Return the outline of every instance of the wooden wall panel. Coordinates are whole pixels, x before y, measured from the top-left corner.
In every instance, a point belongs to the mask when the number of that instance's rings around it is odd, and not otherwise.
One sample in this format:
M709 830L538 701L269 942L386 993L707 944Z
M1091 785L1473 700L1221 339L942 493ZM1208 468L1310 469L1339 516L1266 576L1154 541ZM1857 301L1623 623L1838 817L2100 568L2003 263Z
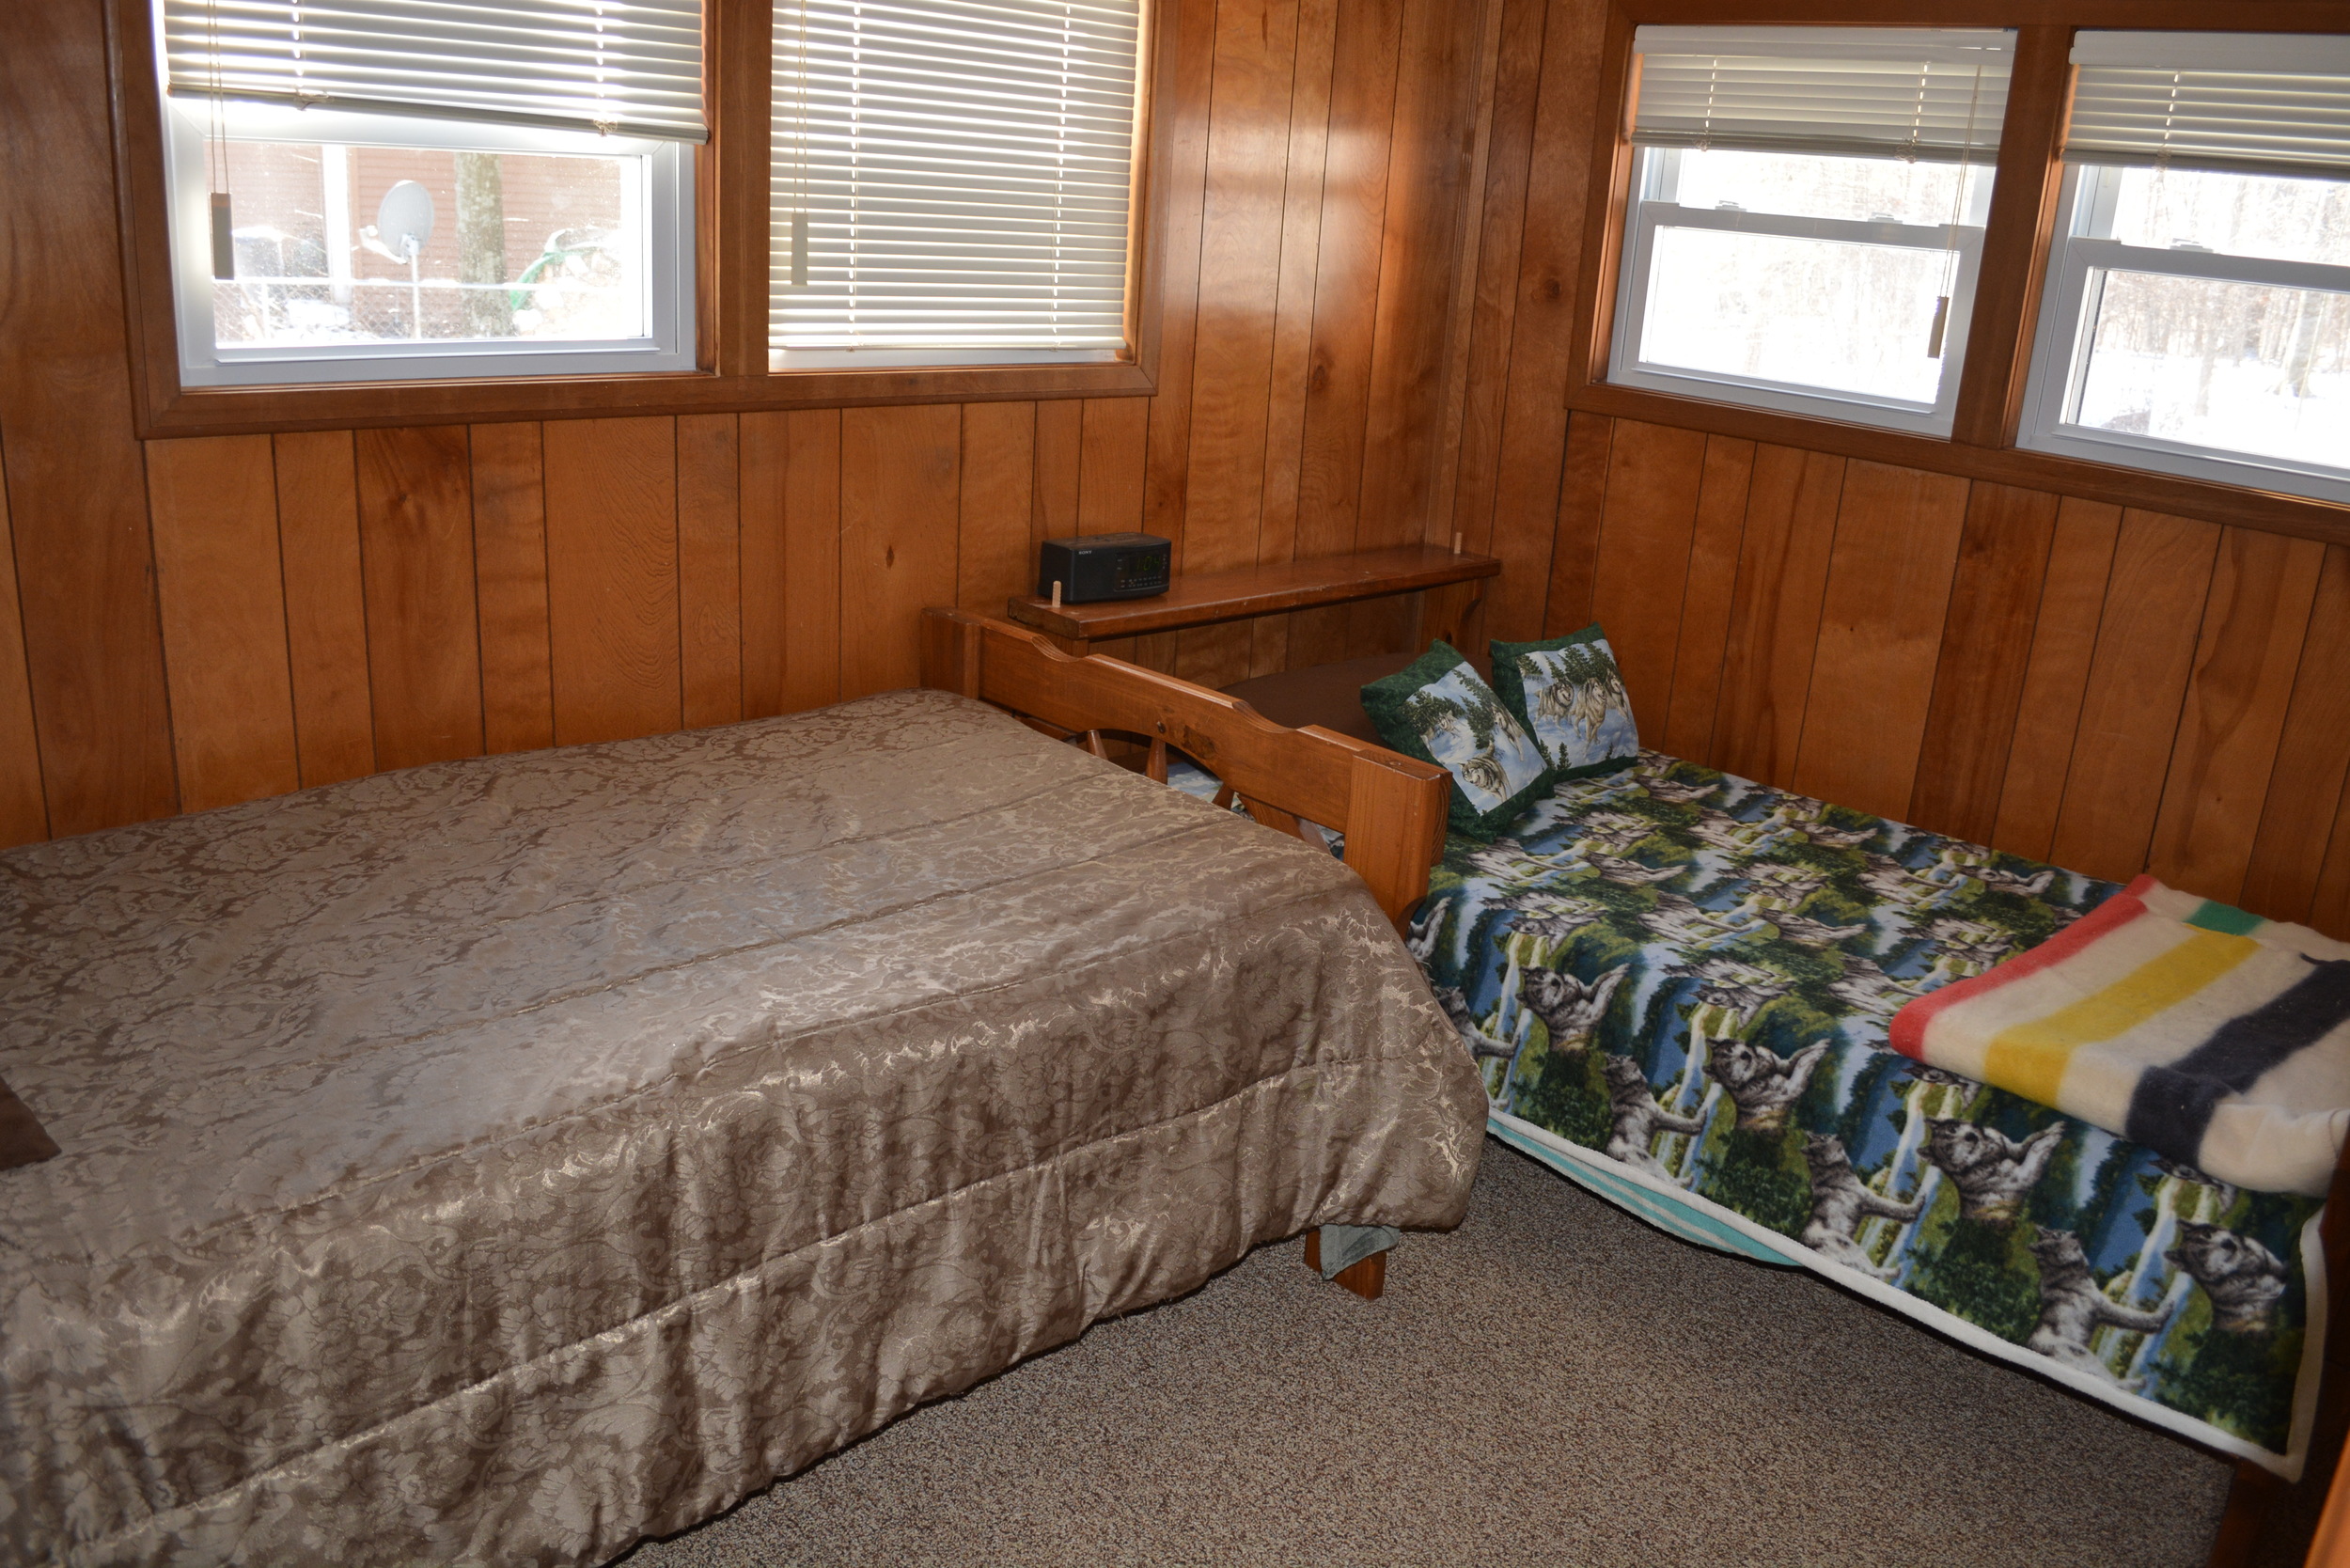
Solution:
M1754 443L1713 435L1706 441L1704 465L1679 620L1680 629L1669 703L1661 738L1651 718L1648 743L1675 755L1700 757L1710 755L1754 460Z
M1629 421L1618 421L1609 452L1592 593L1592 615L1606 630L1636 713L1666 714L1669 710L1684 602L1705 466L1706 439L1701 433Z
M482 754L484 739L467 431L462 425L360 431L355 439L369 671L378 767L395 768Z
M2223 531L2207 597L2195 663L2167 773L2149 863L2155 875L2230 904L2241 897L2305 642L2326 545L2232 527Z
M1991 843L2029 859L2045 860L2052 842L2120 534L2122 512L2118 507L2069 498L2060 504L2036 619Z
M556 744L543 436L539 423L477 425L469 431L485 746L493 754L545 747Z
M548 602L556 743L572 745L666 731L682 724L677 532L677 431L671 417L554 421L545 431Z
M739 424L735 415L681 416L677 425L677 534L682 724L690 729L735 722L744 716Z
M842 555L842 414L838 411L807 411L787 415L778 606L782 623L780 712L796 712L838 700L842 696L842 641L845 600L864 593L864 584L853 585L844 577Z
M354 445L350 431L282 433L272 439L289 651L301 783L310 787L363 776L375 770L372 698L368 679L365 588L361 557Z
M2313 600L2304 646L2241 897L2244 905L2295 922L2310 920L2337 812L2345 801L2345 778L2350 776L2350 546L2328 546Z
M951 604L957 592L955 542L959 499L962 411L953 405L848 409L839 416L838 555L841 582L856 586L840 596L839 696L853 698L915 684L918 678L916 629L923 607Z
M2100 876L2124 880L2144 868L2162 793L2165 771L2191 669L2220 529L2210 524L2132 510L2123 518L2050 855L2057 863Z
M159 598L182 808L200 810L294 790L300 781L279 551L277 504L269 436L235 436L177 442L157 447L148 464Z
M1846 463L1841 459L1767 445L1756 449L1714 728L1714 761L1726 769L1772 784L1792 785L1810 691Z
M956 604L991 616L1002 616L1006 599L1033 589L1036 565L1033 526L1038 405L1027 401L966 405L962 412Z
M1488 619L1496 637L1510 641L1567 635L1584 626L1591 618L1614 422L1596 416L1577 415L1568 429L1552 531L1543 542L1546 597L1532 608L1531 622L1517 620L1515 607L1505 604ZM1509 576L1510 560L1505 555L1504 578Z
M1794 777L1798 791L1883 816L1901 817L1911 798L1967 500L1967 483L1952 478L1854 460L1846 467Z
M739 515L743 708L746 719L783 713L787 632L784 605L791 431L791 415L762 412L741 415L739 421Z
M170 813L180 807L153 569L142 448L134 438L109 105L102 7L81 4L10 8L0 59L0 443L5 445L16 584L50 832L64 836Z
M13 541L8 509L4 454L0 454L0 850L48 837L47 811L42 796L39 750L19 604Z
M2060 504L2056 495L1985 483L1972 487L1935 667L1931 709L1906 819L1979 842L1995 836L2007 757L2013 739Z

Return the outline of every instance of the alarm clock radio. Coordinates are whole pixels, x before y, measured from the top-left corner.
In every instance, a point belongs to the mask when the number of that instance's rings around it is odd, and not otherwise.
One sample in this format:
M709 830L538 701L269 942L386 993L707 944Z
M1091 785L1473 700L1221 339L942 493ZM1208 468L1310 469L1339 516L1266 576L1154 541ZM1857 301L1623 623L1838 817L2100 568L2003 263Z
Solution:
M1171 542L1165 538L1131 532L1042 541L1041 544L1037 597L1052 599L1056 583L1059 584L1059 601L1070 604L1149 597L1166 592L1170 586Z

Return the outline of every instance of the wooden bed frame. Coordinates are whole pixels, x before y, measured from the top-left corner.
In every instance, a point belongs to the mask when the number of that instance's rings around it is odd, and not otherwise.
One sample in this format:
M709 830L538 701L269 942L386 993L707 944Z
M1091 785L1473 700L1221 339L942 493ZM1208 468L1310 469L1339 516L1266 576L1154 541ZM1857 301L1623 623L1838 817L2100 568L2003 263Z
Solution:
M1073 657L1026 628L960 611L926 610L922 631L923 684L987 700L1058 738L1080 739L1099 755L1114 738L1146 745L1146 772L1164 782L1168 750L1183 751L1227 782L1260 821L1315 841L1300 822L1318 823L1346 833L1346 863L1359 873L1400 930L1421 897L1444 839L1449 783L1442 770L1315 726L1292 729L1275 724L1234 698L1104 656ZM2350 1473L2331 1462L2350 1425L2350 1164L2336 1172L2322 1231L2329 1292L2325 1370L2305 1479L2290 1488L2249 1462L2240 1462L2209 1559L2210 1568L2246 1568L2273 1513L2315 1511L2332 1482L2334 1495L2308 1558L2309 1568L2350 1568ZM1367 1299L1379 1295L1386 1259L1381 1252L1335 1278ZM1318 1231L1308 1232L1306 1261L1318 1270Z
M1290 729L1261 716L1246 701L1104 655L1073 656L1032 631L961 610L926 609L921 627L921 683L997 705L1053 738L1081 740L1095 755L1107 757L1113 741L1139 745L1145 774L1164 784L1170 752L1181 752L1217 776L1260 823L1324 848L1310 823L1345 834L1344 862L1361 877L1399 932L1426 892L1429 873L1444 844L1450 784L1444 770L1317 726ZM1368 1301L1383 1294L1387 1256L1383 1250L1331 1276L1336 1282ZM1319 1229L1305 1235L1305 1264L1320 1273Z
M1290 729L1272 722L1238 698L1106 656L1065 654L1039 633L959 610L925 610L921 647L922 683L1000 706L1054 738L1079 738L1099 756L1116 740L1141 745L1149 776L1165 783L1169 751L1183 753L1221 778L1257 821L1323 847L1308 823L1345 834L1345 863L1362 878L1400 931L1426 891L1429 871L1443 849L1450 782L1444 770L1317 726Z

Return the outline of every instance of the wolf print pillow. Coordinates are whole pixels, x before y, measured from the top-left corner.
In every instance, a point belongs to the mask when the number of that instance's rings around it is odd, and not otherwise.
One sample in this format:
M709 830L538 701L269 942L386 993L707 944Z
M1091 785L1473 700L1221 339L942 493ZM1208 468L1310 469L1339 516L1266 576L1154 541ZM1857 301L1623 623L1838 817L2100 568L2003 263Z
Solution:
M1597 622L1571 635L1539 642L1491 642L1495 693L1532 736L1557 778L1575 778L1609 773L1633 764L1640 749L1637 727L1615 657Z
M1477 838L1489 838L1546 794L1554 776L1541 749L1461 652L1439 640L1411 666L1361 688L1361 702L1386 745L1448 769L1453 779L1449 814L1451 830Z

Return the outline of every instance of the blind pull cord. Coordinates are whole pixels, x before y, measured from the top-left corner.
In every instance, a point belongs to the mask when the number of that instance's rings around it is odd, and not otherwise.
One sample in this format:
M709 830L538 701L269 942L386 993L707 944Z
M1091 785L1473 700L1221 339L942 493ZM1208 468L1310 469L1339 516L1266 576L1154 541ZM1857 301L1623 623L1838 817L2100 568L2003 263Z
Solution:
M207 156L212 276L218 280L233 280L236 276L232 202L227 187L228 172L217 0L209 0L206 8L210 116Z
M1959 224L1964 211L1983 68L1978 63L1970 97L1965 133L1962 141L1950 220L1946 227L1946 248L1943 284L1930 329L1926 357L1937 359L1943 357L1951 303L1954 295Z

